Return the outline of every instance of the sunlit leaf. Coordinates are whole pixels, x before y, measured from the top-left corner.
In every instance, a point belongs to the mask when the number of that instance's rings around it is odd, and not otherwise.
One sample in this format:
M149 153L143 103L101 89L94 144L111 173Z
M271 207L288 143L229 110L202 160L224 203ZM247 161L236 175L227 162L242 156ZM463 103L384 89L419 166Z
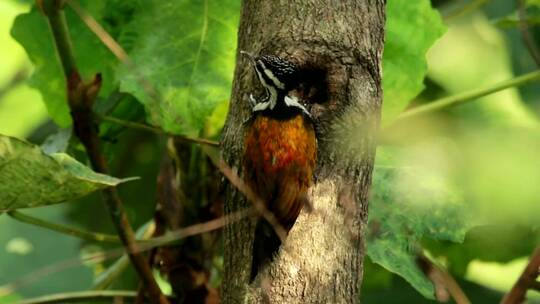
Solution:
M429 0L410 1L406 0L388 0L387 5L387 14L386 33L383 60L383 108L382 119L384 124L392 121L399 113L403 111L412 99L424 89L423 81L427 70L425 55L430 46L444 33L446 29L438 12L432 8Z
M174 133L192 133L200 131L216 106L229 98L233 73L238 19L239 15L239 0L221 1L150 1L134 14L133 21L124 30L134 33L137 38L129 54L135 65L137 73L125 67L118 73L122 90L131 93L146 106L150 122ZM140 76L149 82L155 92L142 85Z
M23 46L34 66L35 70L29 82L31 86L39 90L47 107L50 116L62 127L67 127L71 122L67 104L65 79L63 75L60 62L56 53L52 35L46 17L38 9L34 8L28 13L19 15L14 22L11 33L14 38ZM103 76L103 86L100 92L101 97L107 96L111 91L113 83L112 69L117 61L110 52L73 11L65 8L66 17L74 50L77 66L84 78L90 78L96 73L100 72ZM101 1L83 1L93 15L100 16L103 10Z
M470 22L462 22L454 24L447 32L428 52L429 69L428 73L430 78L446 91L450 96L474 89L484 87L489 87L515 77L513 64L510 58L513 51L508 49L507 38L482 14L474 14L469 17ZM536 128L540 127L537 116L524 104L517 88L513 87L499 92L482 97L466 104L461 105L450 110L453 114L458 116L460 120L475 124L482 127L493 126ZM515 58L525 63L529 62L531 68L534 63L530 57L522 55ZM478 130L475 126L471 131ZM463 132L464 136L470 132Z
M15 138L0 135L0 211L12 210L22 208L35 207L66 202L79 198L100 189L111 186L115 186L130 179L120 179L97 173L77 161L66 154L58 153L47 155L39 147Z

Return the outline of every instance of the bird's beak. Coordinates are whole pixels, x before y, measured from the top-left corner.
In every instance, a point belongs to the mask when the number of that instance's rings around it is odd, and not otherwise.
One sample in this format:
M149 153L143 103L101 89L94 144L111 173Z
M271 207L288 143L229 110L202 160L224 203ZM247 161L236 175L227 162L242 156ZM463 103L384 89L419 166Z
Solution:
M255 56L252 54L248 52L241 50L240 53L241 54L247 57L254 66L255 64Z

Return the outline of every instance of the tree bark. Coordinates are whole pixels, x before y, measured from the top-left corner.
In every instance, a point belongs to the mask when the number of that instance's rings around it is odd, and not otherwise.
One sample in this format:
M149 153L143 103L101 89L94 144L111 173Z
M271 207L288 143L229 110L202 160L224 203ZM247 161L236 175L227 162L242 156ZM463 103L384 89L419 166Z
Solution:
M222 289L222 303L358 303L363 270L362 263L364 254L363 239L367 217L368 196L374 159L382 96L381 81L381 64L384 36L385 0L335 0L271 1L243 0L238 39L238 49L258 54L272 54L287 58L304 68L323 72L324 78L317 89L324 92L322 99L314 98L308 106L314 118L318 141L318 154L313 186L309 189L308 197L313 207L311 212L304 208L273 263L250 286L249 281L254 225L253 219L246 219L226 227L224 234L224 275ZM230 108L222 139L222 157L238 174L242 174L244 123L250 114L249 94L259 87L251 68L238 54ZM227 186L226 212L233 212L248 205L244 197L231 186Z

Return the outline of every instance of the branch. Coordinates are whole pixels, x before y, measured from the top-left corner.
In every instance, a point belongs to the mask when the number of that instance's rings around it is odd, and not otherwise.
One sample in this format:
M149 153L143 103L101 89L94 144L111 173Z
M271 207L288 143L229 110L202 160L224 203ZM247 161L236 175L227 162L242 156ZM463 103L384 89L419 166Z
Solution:
M145 124L123 120L114 117L96 114L96 118L100 120L112 123L129 128L150 132L158 134L163 134L172 137L176 140L181 141L194 143L203 145L207 145L213 147L219 147L219 142L211 140L180 135L176 135L168 133L161 129Z
M113 249L106 252L99 252L64 260L37 269L7 284L0 286L0 297L10 294L21 288L41 279L48 277L52 274L68 269L85 264L89 264L100 263L108 259L121 256L124 251L122 247L121 249Z
M477 89L451 96L442 98L428 103L424 105L413 108L404 112L400 115L397 118L392 124L393 125L404 120L434 112L447 108L475 100L475 99L489 95L509 88L523 85L531 82L540 80L540 70L538 70L533 72L525 74L521 76L510 79L488 87Z
M67 24L63 11L63 1L59 0L46 0L42 1L38 1L49 23L61 64L64 74L68 78L76 69L76 64L71 41L69 35Z
M251 213L251 209L244 209L216 219L182 228L168 232L163 236L152 238L139 244L139 250L145 251L157 247L173 243L181 239L216 230L221 228L227 225L238 221Z
M207 151L202 149L212 162L227 179L230 183L240 191L253 205L258 214L262 216L273 228L283 244L287 236L287 232L271 211L267 209L264 201L246 184L244 182L233 169L228 166L222 159L218 160Z
M527 14L525 6L525 0L516 0L518 8L518 14L519 28L522 38L522 39L535 63L540 69L540 53L528 28L527 20Z
M74 132L84 146L94 170L100 173L108 174L108 166L101 151L98 133L94 124L92 107L101 85L101 77L98 73L89 84L82 81L76 66L71 43L63 10L64 0L47 0L42 2L45 13L51 29L67 83L68 102L72 115ZM141 254L135 253L137 249L133 230L130 225L121 200L115 187L111 187L102 191L103 196L121 240L129 255L131 261L146 289L150 302L157 304L163 304L168 303L155 280L149 264Z
M444 22L449 22L455 19L465 15L477 9L486 4L489 0L476 0L462 6L462 7L455 11L450 13L447 15L443 17Z
M423 254L421 253L417 255L416 262L423 272L433 283L435 290L435 296L439 302L448 302L448 295L452 296L457 304L469 304L471 303L459 285L451 275L444 269L436 265Z
M158 100L160 99L159 93L155 89L152 84L137 71L134 64L123 49L93 17L89 14L79 5L77 1L71 0L65 0L66 2L75 12L87 26L114 55L131 70L136 77L139 83L151 99Z
M54 273L84 264L88 264L99 263L111 258L120 257L125 250L119 249L112 249L104 252L99 252L82 257L78 257L66 260L40 268L20 278L15 281L4 285L0 285L0 296L12 293L18 289L44 277L49 276ZM176 230L170 232L165 236L138 242L136 247L137 253L149 250L155 247L173 243L181 239L219 229L227 225L238 221L251 213L251 209L244 209L220 218L186 227ZM96 280L94 289L106 287L109 282L110 278L100 276ZM112 275L116 275L117 268Z
M129 260L127 254L124 253L118 260L101 273L95 278L93 283L92 290L102 290L106 289L114 282L116 278L122 274L129 264ZM142 226L137 230L136 235L137 239L146 240L152 236L155 231L156 227L154 222L150 221Z
M133 291L113 290L105 290L103 291L90 291L72 292L53 294L21 301L19 304L40 304L61 303L90 302L101 301L106 301L110 303L124 303L124 300L131 300L136 298L137 292Z
M75 228L50 222L31 216L25 214L18 211L11 211L6 213L12 218L21 222L37 226L61 233L79 238L84 240L100 242L119 243L120 241L118 237L114 235L103 234L101 233L90 232Z
M508 294L502 299L501 304L513 304L524 303L525 299L525 294L529 288L534 289L539 287L536 279L540 274L540 245L536 247L536 248L528 264Z

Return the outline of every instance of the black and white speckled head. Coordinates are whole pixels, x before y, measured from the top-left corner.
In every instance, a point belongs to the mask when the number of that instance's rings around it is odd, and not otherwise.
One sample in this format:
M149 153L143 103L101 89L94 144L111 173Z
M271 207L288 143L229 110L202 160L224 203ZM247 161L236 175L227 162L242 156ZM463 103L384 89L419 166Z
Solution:
M283 106L277 108L290 107L298 108L310 115L303 105L299 103L297 98L293 96L288 96L288 93L296 87L299 83L297 67L291 62L285 59L272 55L264 55L256 57L249 53L241 51L242 54L248 57L253 65L258 78L265 89L267 93L267 98L262 102L256 103L253 109L254 112L268 110L273 110L278 105Z
M242 51L241 53L249 58L252 63L254 68L261 83L266 88L272 87L278 90L288 91L294 88L297 84L297 67L291 62L283 58L272 55L263 55L256 57L249 53Z

